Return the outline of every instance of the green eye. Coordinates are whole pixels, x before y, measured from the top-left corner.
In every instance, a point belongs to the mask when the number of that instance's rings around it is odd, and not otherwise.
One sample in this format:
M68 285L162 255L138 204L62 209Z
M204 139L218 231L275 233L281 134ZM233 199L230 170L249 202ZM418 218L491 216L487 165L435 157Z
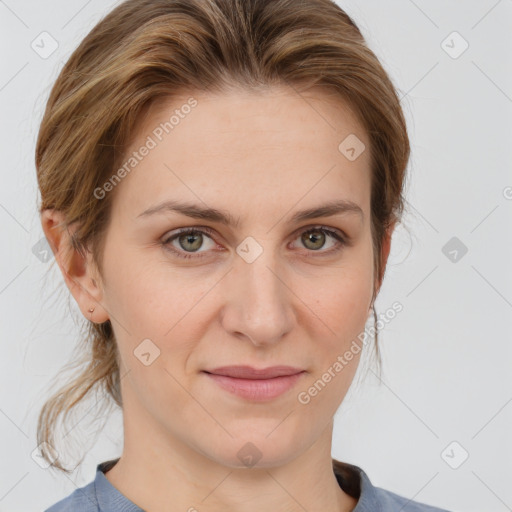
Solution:
M174 253L177 257L186 259L195 258L203 258L209 250L199 251L204 244L205 238L211 241L211 249L216 245L212 238L213 230L209 228L201 227L203 228L184 228L166 238L162 243L166 248ZM338 251L348 244L344 237L338 232L323 226L318 226L303 231L300 235L302 245L311 252L320 255L329 255ZM333 248L322 250L329 238L334 240ZM178 242L179 246L173 245L174 240Z

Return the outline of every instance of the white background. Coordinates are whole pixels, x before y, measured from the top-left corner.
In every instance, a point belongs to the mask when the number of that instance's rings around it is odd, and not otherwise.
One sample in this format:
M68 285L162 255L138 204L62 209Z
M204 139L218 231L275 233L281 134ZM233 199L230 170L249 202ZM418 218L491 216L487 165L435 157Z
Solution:
M375 306L381 314L397 300L405 307L380 335L384 366L381 383L371 370L354 385L336 417L333 457L361 466L375 484L418 501L457 511L499 512L512 510L512 376L512 339L510 323L512 316L512 170L512 1L379 0L339 1L340 5L352 16L398 87L409 126L412 148L404 225L396 230L384 285ZM0 6L0 36L2 63L0 70L0 128L1 160L0 221L2 236L0 287L1 332L0 441L0 511L40 511L94 479L95 464L121 455L122 435L120 415L116 412L95 444L94 425L74 429L90 442L82 467L69 477L40 468L33 459L37 414L59 369L68 361L79 334L73 315L79 319L74 301L68 307L68 295L57 267L40 261L31 250L43 235L38 218L34 152L36 135L50 87L71 51L115 2L95 0L1 1ZM55 52L44 60L31 47L31 43L45 30L59 43ZM469 249L454 263L441 250L455 236ZM441 456L452 441L458 443L445 457L454 465L466 450L470 457L455 470ZM465 43L451 33L457 31L470 47L456 59L444 51L458 52Z

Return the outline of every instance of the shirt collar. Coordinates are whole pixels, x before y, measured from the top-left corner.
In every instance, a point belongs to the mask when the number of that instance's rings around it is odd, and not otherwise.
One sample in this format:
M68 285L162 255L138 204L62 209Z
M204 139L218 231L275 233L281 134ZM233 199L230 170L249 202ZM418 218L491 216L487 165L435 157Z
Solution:
M336 478L341 488L346 492L354 497L358 498L358 502L353 512L381 512L381 509L376 491L368 476L362 469L357 466L346 463L335 461L334 468ZM109 482L104 473L109 470L118 462L119 458L103 462L97 465L96 472L96 477L94 482L96 497L98 501L100 512L115 510L121 512L145 512L141 508L136 505Z
M336 478L341 488L348 494L358 499L357 505L352 512L383 512L376 489L371 482L367 474L360 467L347 463L334 460L333 465Z
M94 482L96 495L100 512L114 511L119 512L145 512L140 508L131 501L116 488L114 487L106 477L104 473L110 469L118 462L119 458L97 464L96 477Z

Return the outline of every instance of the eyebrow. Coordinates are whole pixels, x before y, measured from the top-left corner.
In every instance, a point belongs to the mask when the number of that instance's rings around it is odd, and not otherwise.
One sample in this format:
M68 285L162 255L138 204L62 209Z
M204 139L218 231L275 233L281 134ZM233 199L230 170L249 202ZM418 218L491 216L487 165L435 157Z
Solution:
M145 217L156 214L173 213L179 213L192 218L206 220L223 224L227 226L238 226L240 219L234 217L230 214L214 208L200 206L196 204L171 200L163 202L147 209L140 213L137 217ZM343 214L352 213L358 214L363 221L364 215L362 208L355 203L349 200L342 199L329 202L325 204L303 210L297 212L290 218L289 222L294 223L306 220Z

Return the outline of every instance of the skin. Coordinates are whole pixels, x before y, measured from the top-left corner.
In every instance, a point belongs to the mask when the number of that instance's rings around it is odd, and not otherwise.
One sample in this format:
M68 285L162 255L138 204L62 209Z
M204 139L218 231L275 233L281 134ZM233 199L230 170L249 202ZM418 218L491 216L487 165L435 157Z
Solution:
M320 510L329 512L352 511L357 502L340 489L332 471L331 454L333 418L350 386L359 361L359 353L306 405L296 398L322 375L364 330L374 287L380 288L374 277L370 219L370 156L368 135L345 104L315 88L299 95L292 88L274 88L258 93L234 90L217 95L194 92L198 104L116 187L104 253L104 274L100 276L90 257L68 252L69 236L53 227L62 220L61 212L45 211L41 221L68 286L86 318L98 323L111 319L120 351L124 416L124 449L119 463L105 475L112 484L141 508L152 511L187 510L254 512ZM225 392L200 370L233 364L246 364L261 368L284 363L307 370L293 389L268 402L256 403ZM172 212L137 217L142 211L170 198L217 208L240 219L233 227ZM128 153L139 148L154 129L192 95L188 94L151 106ZM293 223L288 220L296 211L347 198L361 207L364 217L352 212ZM214 230L195 243L179 238L167 244L193 258L178 258L162 242L178 229L200 226ZM339 243L329 235L308 246L301 234L319 224L344 233L351 242L328 254ZM350 161L337 149L341 141L354 132L367 148L355 161ZM160 349L160 355L147 367L132 352L147 337ZM249 264L235 250L250 235L264 249L261 255ZM236 454L248 441L263 455L253 467L246 467ZM384 240L381 258L385 267L390 248L391 229Z

